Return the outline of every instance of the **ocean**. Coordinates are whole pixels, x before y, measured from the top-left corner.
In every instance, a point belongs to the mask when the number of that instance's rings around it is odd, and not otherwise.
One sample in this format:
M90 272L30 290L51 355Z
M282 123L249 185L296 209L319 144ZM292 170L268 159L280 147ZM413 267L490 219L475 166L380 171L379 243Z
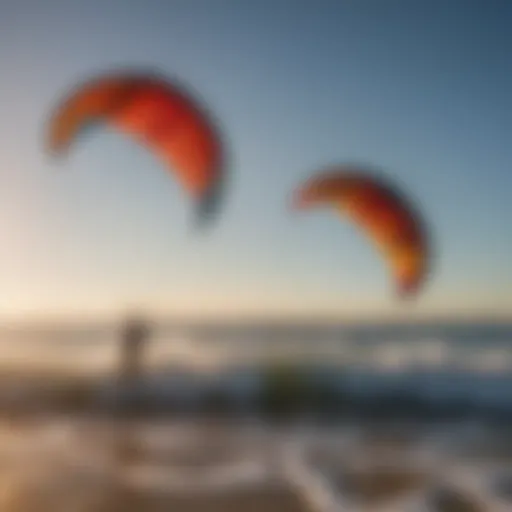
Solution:
M236 394L240 399L249 398L261 386L262 369L277 361L295 362L317 377L348 389L355 396L376 396L385 392L415 394L435 403L470 402L477 408L512 410L512 323L466 323L393 324L325 325L271 323L220 325L193 324L155 325L144 361L147 374L144 384L146 396L178 393L191 397L215 388ZM31 372L60 372L69 375L101 376L106 386L115 375L119 350L116 330L113 326L59 327L13 327L0 331L0 372L25 375Z

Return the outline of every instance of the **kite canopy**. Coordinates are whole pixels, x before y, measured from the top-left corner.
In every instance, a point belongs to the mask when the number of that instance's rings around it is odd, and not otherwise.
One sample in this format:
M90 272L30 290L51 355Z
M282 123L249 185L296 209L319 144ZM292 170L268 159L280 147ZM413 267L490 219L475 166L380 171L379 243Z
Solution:
M55 110L48 128L47 148L52 154L63 155L88 126L100 122L104 122L131 136L158 155L168 170L173 172L186 190L199 203L198 212L201 220L213 213L220 199L224 171L223 148L215 126L198 103L175 84L156 74L131 72L117 72L100 76L79 85Z
M294 209L303 209L318 206L333 206L341 215L346 215L360 227L369 237L384 256L395 280L398 292L401 297L412 296L419 292L427 275L429 259L429 247L427 234L424 222L402 193L393 185L373 172L352 166L342 166L318 174L305 182L296 190L293 202Z

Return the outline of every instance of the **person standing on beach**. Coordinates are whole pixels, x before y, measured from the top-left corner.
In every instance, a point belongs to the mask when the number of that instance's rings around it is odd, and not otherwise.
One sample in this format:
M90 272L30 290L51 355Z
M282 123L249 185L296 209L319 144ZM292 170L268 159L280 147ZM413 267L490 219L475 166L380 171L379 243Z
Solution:
M136 426L131 422L140 410L139 387L143 371L144 353L150 334L149 324L139 316L134 316L127 319L122 326L120 336L120 357L118 373L118 382L121 401L120 406L117 410L117 417L121 422L115 445L115 458L120 465L124 466L131 463L138 458L139 446Z
M150 329L148 323L140 316L130 316L122 326L120 336L120 355L119 366L117 375L118 385L118 396L121 401L119 411L123 417L129 416L137 413L140 405L140 385L143 372L144 354L150 334Z
M150 334L148 324L140 317L128 318L122 329L121 336L121 353L119 373L121 383L130 386L140 379L142 374L143 358L143 353L145 346Z

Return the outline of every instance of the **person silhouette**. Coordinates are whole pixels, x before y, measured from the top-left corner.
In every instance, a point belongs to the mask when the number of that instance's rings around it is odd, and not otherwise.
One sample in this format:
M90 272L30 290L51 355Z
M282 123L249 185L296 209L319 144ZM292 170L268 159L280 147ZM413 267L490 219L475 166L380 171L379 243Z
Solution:
M144 350L150 335L150 331L148 323L140 316L132 315L124 323L121 330L120 343L120 360L118 376L122 394L128 393L128 403L124 402L128 409L133 409L135 405L138 388L143 371L143 362Z
M142 363L144 346L149 336L149 328L146 322L140 316L128 318L122 329L121 340L121 359L120 370L121 380L131 382L139 378L142 372Z
M143 372L144 353L150 334L149 324L139 315L132 315L126 319L121 328L120 337L120 357L118 375L120 397L121 401L117 410L117 417L120 422L118 434L114 447L116 460L122 466L130 464L138 457L140 448L138 440L136 426L133 422L140 411L140 383Z

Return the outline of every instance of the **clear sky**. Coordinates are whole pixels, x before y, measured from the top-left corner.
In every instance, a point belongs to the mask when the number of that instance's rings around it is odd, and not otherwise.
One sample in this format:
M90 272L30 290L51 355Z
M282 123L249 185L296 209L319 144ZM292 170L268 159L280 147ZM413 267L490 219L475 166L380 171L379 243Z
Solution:
M0 19L2 86L0 125L0 316L109 314L127 306L143 306L156 312L236 315L240 313L374 315L414 314L512 313L512 60L512 4L506 0L254 0L9 0L3 3ZM221 121L231 156L231 180L222 213L213 229L199 236L192 231L192 205L153 155L123 136L101 129L82 139L65 163L52 162L42 150L43 126L55 103L75 82L113 66L152 66L193 86ZM397 179L420 204L434 232L437 254L433 277L417 302L406 307L395 300L385 265L364 236L328 211L299 215L287 211L288 195L300 181L325 164L353 161L379 166Z

